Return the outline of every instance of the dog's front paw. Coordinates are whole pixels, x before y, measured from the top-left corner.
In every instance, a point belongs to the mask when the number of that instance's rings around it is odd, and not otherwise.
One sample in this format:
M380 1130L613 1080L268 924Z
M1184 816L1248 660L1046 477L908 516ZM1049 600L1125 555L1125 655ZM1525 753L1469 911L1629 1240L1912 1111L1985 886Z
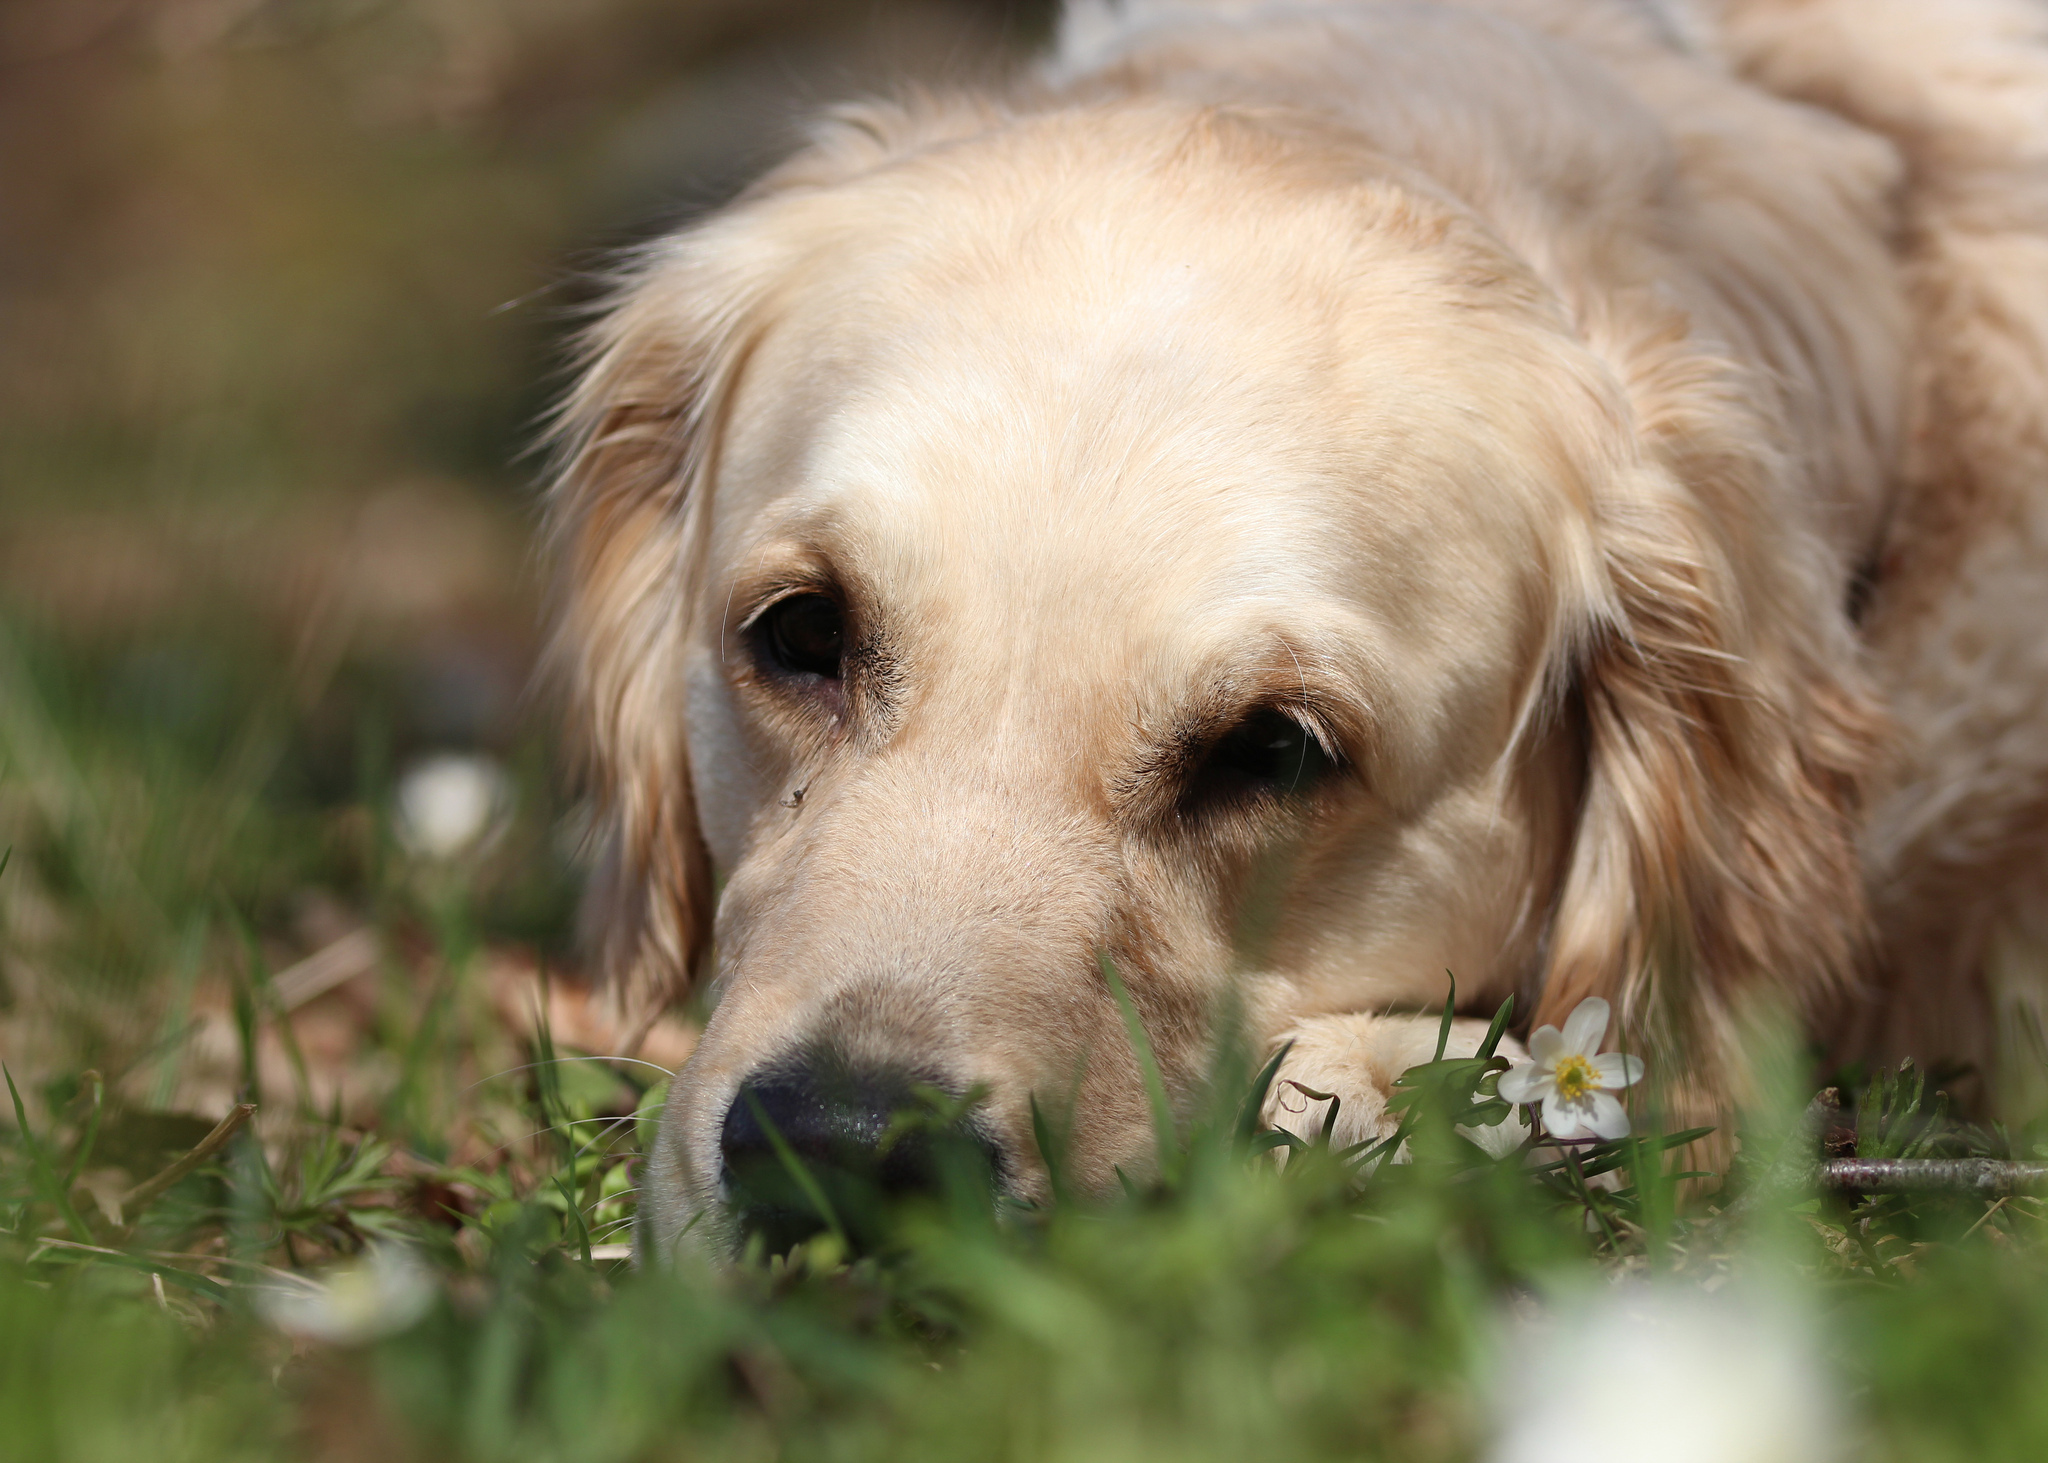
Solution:
M1284 1038L1292 1043L1267 1095L1262 1113L1265 1123L1312 1142L1319 1141L1327 1124L1331 1146L1338 1150L1381 1141L1396 1132L1400 1118L1388 1108L1395 1082L1407 1069L1433 1060L1440 1027L1438 1017L1353 1015L1314 1018L1297 1024ZM1497 1158L1520 1146L1530 1132L1519 1110L1494 1127L1462 1128L1458 1131ZM1464 1058L1476 1054L1490 1023L1475 1019L1454 1020L1444 1055ZM1511 1061L1525 1060L1525 1051L1513 1038L1502 1037L1497 1053Z

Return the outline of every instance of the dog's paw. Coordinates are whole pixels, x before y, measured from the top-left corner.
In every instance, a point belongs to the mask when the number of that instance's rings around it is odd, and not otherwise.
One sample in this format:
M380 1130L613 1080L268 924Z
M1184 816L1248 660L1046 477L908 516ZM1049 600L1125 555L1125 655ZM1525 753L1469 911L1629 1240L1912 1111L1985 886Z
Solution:
M1283 1038L1293 1043L1268 1092L1262 1114L1265 1122L1311 1142L1319 1141L1327 1122L1331 1147L1340 1150L1390 1137L1398 1126L1398 1115L1388 1109L1395 1082L1404 1071L1434 1059L1440 1018L1396 1015L1374 1016L1355 1014L1314 1018L1297 1024ZM1497 1158L1521 1145L1530 1132L1518 1109L1496 1127L1460 1128L1460 1133ZM1476 1019L1454 1020L1444 1054L1462 1057L1476 1054L1490 1023ZM1512 1062L1527 1059L1523 1048L1510 1037L1503 1037L1497 1051Z

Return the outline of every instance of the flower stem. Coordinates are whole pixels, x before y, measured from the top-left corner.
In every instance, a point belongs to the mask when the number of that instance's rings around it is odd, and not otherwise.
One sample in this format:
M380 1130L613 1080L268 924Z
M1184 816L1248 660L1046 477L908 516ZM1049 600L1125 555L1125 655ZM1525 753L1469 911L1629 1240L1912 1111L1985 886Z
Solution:
M1619 1239L1604 1212L1593 1196L1582 1169L1581 1162L1576 1146L1571 1144L1562 1144L1567 1168L1571 1175L1580 1200L1596 1220L1610 1247L1619 1251Z

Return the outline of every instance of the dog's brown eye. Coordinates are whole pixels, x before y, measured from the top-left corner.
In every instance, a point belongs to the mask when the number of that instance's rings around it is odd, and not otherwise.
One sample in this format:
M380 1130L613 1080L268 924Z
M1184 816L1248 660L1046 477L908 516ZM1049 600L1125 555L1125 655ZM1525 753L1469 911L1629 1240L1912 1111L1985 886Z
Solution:
M1313 736L1295 720L1274 708L1262 708L1248 716L1214 744L1203 766L1203 779L1215 791L1272 791L1284 794L1308 790L1330 770L1332 763Z
M843 620L838 604L824 594L798 594L773 605L757 623L757 642L772 665L781 671L835 680L840 678L844 644Z

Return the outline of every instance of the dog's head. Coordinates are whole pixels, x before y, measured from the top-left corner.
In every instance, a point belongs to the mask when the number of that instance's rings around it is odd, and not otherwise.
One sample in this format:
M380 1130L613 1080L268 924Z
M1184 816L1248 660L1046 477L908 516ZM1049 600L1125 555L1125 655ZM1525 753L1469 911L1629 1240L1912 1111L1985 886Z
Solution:
M731 209L647 250L594 334L591 363L565 410L565 464L553 502L565 583L558 645L611 823L591 926L616 974L643 1000L672 989L716 945L718 1004L695 1056L673 1084L646 1208L657 1248L706 1210L705 1235L733 1233L721 1192L733 1168L781 1135L813 1156L871 1143L914 1084L985 1093L975 1127L1012 1192L1042 1188L1030 1101L1070 1114L1074 1178L1098 1186L1150 1156L1144 1086L1100 962L1122 972L1177 1103L1198 1086L1219 994L1234 989L1258 1040L1309 1014L1431 1003L1449 967L1476 997L1546 983L1562 1000L1597 988L1624 999L1657 942L1824 961L1818 924L1701 930L1729 913L1699 892L1720 876L1750 877L1771 817L1792 840L1764 853L1763 902L1841 870L1810 853L1833 796L1796 733L1798 654L1764 669L1725 608L1746 568L1666 461L1642 400L1654 363L1616 366L1526 265L1459 206L1343 137L1286 117L1119 101L1020 118L965 106L860 113ZM1684 450L1707 473L1717 423L1702 421Z

